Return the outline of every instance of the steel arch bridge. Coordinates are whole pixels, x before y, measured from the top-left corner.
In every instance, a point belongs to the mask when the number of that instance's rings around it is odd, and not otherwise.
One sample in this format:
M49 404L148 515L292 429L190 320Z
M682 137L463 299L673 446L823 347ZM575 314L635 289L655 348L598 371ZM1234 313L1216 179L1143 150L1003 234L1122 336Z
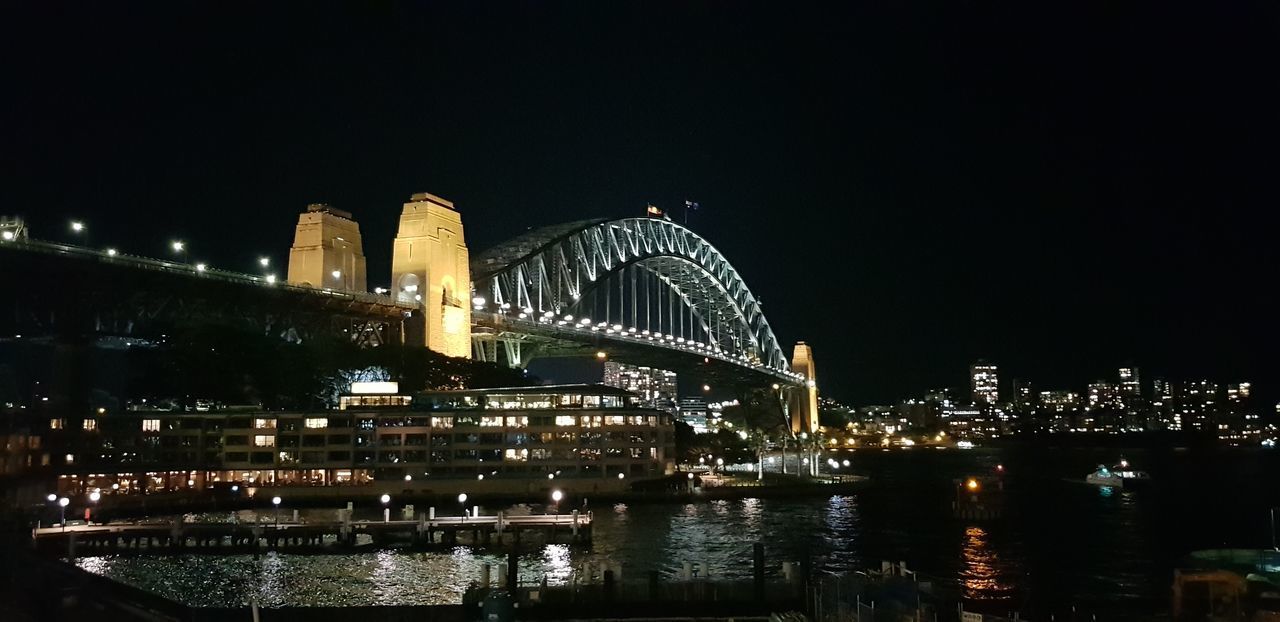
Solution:
M475 256L470 263L473 295L473 353L477 359L496 361L504 357L510 365L526 365L533 352L523 346L533 345L539 356L556 352L559 345L564 352L581 353L586 346L614 347L670 360L673 353L686 360L723 362L794 384L804 382L803 375L794 373L755 296L727 259L706 240L679 224L658 217L574 221L533 230Z

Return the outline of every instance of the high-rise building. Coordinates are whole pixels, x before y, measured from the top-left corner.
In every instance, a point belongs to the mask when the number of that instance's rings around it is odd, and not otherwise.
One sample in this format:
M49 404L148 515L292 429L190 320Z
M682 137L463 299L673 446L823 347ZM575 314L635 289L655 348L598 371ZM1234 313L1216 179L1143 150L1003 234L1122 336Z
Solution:
M1118 369L1119 389L1121 393L1132 398L1141 395L1139 369L1136 367L1122 367Z
M1027 381L1015 379L1012 383L1013 391L1013 402L1015 411L1019 413L1029 413L1035 410L1036 395L1033 385Z
M1251 392L1251 383L1247 382L1243 382L1236 384L1228 384L1227 389L1227 398L1228 402L1241 402L1249 399Z
M997 366L980 361L970 366L971 393L973 402L980 404L994 404L999 400Z
M640 396L642 405L674 414L677 409L677 373L666 370L610 361L604 364L603 384L633 392Z
M295 239L290 250L287 281L295 285L346 292L367 292L366 264L362 249L362 239L358 224L352 219L352 214L325 204L311 204L299 217L295 232Z
M692 427L695 433L704 433L709 430L708 423L709 409L706 399L701 397L686 397L679 400L679 409L675 418Z

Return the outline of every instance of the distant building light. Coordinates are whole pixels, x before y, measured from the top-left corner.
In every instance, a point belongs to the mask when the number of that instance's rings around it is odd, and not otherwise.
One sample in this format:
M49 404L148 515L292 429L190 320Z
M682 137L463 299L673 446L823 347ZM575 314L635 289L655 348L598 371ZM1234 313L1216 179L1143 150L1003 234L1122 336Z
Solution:
M373 382L353 382L350 386L350 392L353 394L399 394L398 382L392 381L375 381Z

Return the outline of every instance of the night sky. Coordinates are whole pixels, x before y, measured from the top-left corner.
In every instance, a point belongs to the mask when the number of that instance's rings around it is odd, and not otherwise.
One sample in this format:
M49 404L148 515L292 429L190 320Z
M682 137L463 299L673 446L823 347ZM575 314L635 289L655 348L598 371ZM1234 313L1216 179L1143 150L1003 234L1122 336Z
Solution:
M1280 4L1202 2L1193 7L1132 3L889 3L845 8L735 3L495 3L466 7L365 2L349 6L300 4L272 13L251 3L210 3L207 8L111 5L94 10L9 6L1 16L0 213L24 215L35 237L68 242L71 217L87 222L91 244L162 257L174 237L188 241L192 259L247 272L263 252L283 266L298 212L314 201L353 211L363 230L371 287L388 282L390 250L401 204L415 191L428 191L456 201L473 254L532 227L588 217L641 215L647 202L675 211L687 197L702 204L689 223L730 258L759 297L782 343L806 340L815 347L823 393L856 404L894 401L936 386L964 386L969 362L981 357L1001 365L1002 378L1026 377L1042 388L1079 388L1129 362L1153 375L1253 381L1258 391L1277 396L1275 181L1280 140Z

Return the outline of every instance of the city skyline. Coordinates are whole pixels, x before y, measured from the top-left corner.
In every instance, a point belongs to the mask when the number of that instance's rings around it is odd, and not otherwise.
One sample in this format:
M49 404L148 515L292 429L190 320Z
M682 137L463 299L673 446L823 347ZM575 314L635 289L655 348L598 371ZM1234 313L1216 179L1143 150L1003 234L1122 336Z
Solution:
M982 16L951 7L938 22L922 23L905 8L846 7L839 15L684 7L672 15L640 9L600 8L586 14L531 6L501 15L442 5L296 14L265 9L258 28L245 28L232 12L183 13L192 25L181 34L106 8L60 15L45 7L20 8L5 50L29 61L15 68L6 169L17 172L0 190L4 213L21 213L38 237L165 257L174 238L210 266L247 270L264 254L284 266L297 213L321 201L350 212L363 224L370 287L389 286L392 240L404 196L428 188L456 202L468 222L469 245L479 251L537 225L593 216L639 216L653 203L718 246L755 288L782 342L808 341L824 354L822 391L844 401L882 402L950 383L954 369L982 357L1052 385L1079 386L1126 360L1165 376L1246 377L1274 398L1277 336L1266 291L1278 261L1262 225L1273 201L1267 161L1276 135L1276 85L1246 78L1263 72L1274 43L1258 25L1215 7L1195 12L1169 8L1164 28L1149 28L1141 11L1106 17L1114 25L1080 41L1075 35L1093 16L1042 15L1037 8L1001 8ZM1181 44L1180 27L1200 33L1213 43L1193 52ZM433 22L457 25L423 43L419 34ZM228 29L239 33L235 54L219 44ZM62 35L82 42L76 49L49 47ZM766 33L773 46L743 47Z

